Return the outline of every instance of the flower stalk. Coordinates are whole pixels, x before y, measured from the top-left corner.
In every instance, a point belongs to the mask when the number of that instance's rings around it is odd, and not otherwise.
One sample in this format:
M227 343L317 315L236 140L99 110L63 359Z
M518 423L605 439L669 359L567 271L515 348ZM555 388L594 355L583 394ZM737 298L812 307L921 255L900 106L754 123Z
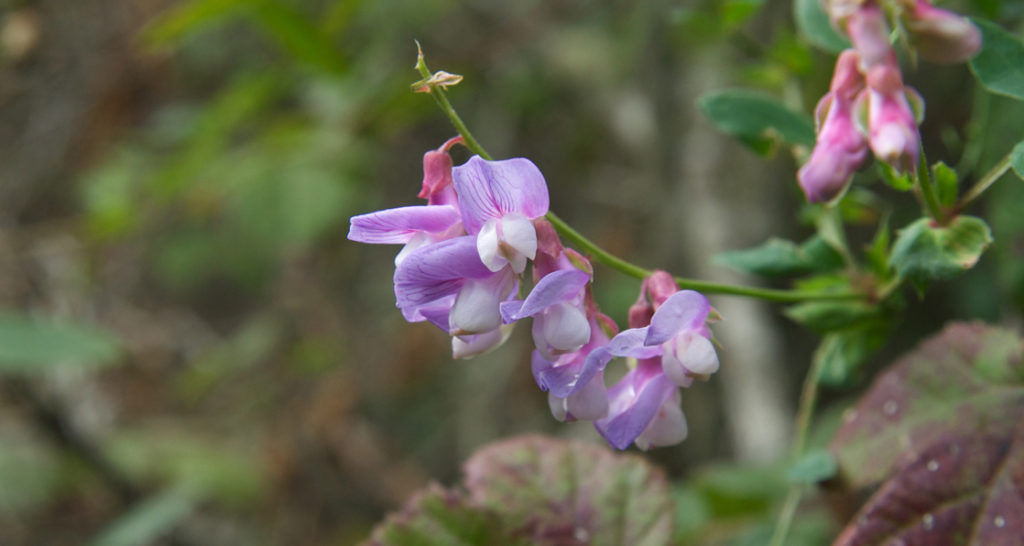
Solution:
M792 290L769 289L704 281L682 277L674 277L681 289L690 289L709 294L720 294L747 297L769 301L789 303L807 301L842 300L867 299L867 294L849 291L839 292L815 292ZM644 279L650 276L653 271L631 263L608 252L581 234L550 210L545 216L559 234L603 265L637 279ZM430 83L432 73L426 64L422 50L418 49L416 68L423 77L423 86L462 137L464 146L472 152L489 161L492 157L475 138L449 101L442 86Z

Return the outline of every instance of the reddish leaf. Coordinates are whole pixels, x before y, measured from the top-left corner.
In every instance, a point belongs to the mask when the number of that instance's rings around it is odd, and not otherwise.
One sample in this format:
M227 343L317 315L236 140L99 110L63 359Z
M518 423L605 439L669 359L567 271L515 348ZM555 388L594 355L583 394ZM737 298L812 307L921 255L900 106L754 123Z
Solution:
M1017 422L1024 414L1024 369L1021 340L1012 332L975 323L959 324L951 325L880 375L854 409L848 411L840 428L830 446L840 462L840 477L853 487L861 487L885 480L896 468L917 459L920 453L936 442L954 436L968 437L978 434L1007 438L1012 435Z
M836 546L951 544L977 546L1007 546L1024 544L1024 390L1019 337L1007 331L976 324L953 324L882 374L842 425L831 446L839 459L842 476L855 487L888 478L838 538Z
M538 544L638 545L661 545L669 542L672 532L673 507L662 472L639 457L614 453L602 446L577 442L567 442L536 436L525 436L495 443L476 453L465 465L466 484L474 500L502 513L503 522L516 530L515 536L528 536Z

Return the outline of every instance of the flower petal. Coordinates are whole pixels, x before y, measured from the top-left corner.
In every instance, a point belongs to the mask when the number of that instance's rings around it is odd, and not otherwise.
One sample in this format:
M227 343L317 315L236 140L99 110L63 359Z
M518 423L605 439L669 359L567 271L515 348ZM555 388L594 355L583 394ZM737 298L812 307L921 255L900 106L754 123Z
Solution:
M509 268L482 279L466 279L457 295L449 317L450 333L458 335L477 334L498 328L502 323L500 311L500 303L507 298L515 283L515 278Z
M654 418L635 441L637 446L642 450L647 450L652 447L668 446L677 444L685 440L688 434L688 426L680 405L680 399L677 389L672 396L662 404Z
M462 212L462 217L468 233L476 234L488 219L501 217L510 212L518 212L531 219L547 214L549 204L549 198L545 180L537 167L529 159L517 158L499 161L487 161L475 155L468 162L453 169L453 179Z
M647 338L649 327L639 328L628 329L615 336L608 344L606 348L609 353L616 356L640 358L649 358L660 355L662 350L660 346L645 346L643 341Z
M448 205L410 206L384 210L352 217L350 221L350 228L348 239L359 242L374 244L405 244L416 234L422 232L439 233L447 230L459 222L461 218L458 208Z
M609 405L609 416L594 422L596 430L616 449L626 449L647 427L651 423L666 400L670 398L677 387L674 383L662 374L656 375L637 389L632 384L638 369L633 369L623 379L608 391Z
M474 236L462 236L422 247L408 254L396 268L394 279L397 306L404 309L423 305L458 292L467 278L481 279L494 274L481 263L476 250Z
M647 346L659 345L677 335L680 331L696 329L703 324L710 310L709 302L704 296L697 292L690 290L686 290L675 293L662 304L653 315L650 326L643 344Z
M575 268L556 271L541 278L527 297L519 311L517 318L523 318L534 315L557 303L570 300L577 296L590 280L590 276L586 273Z

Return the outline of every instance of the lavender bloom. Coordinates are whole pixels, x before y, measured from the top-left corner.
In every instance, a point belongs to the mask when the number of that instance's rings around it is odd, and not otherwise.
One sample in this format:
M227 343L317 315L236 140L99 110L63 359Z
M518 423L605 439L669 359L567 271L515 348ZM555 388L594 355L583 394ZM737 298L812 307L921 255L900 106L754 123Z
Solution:
M476 235L476 244L480 258L487 268L496 272L509 265L516 274L524 272L527 260L535 257L537 249L537 235L532 220L542 216L548 212L549 200L545 180L537 167L524 157L498 161L487 161L475 155L465 164L453 169L454 186L459 198L463 222L468 234Z
M502 323L498 305L512 294L516 283L515 275L508 268L494 273L482 263L476 251L475 238L471 236L461 236L424 247L411 252L397 267L394 278L397 305L407 317L422 315L453 335L465 335L481 334L498 328Z
M853 174L863 163L867 156L868 142L854 120L854 107L856 96L864 87L864 82L858 71L858 54L852 50L846 50L838 58L829 93L822 98L816 110L819 120L818 135L815 147L807 163L798 171L797 178L809 202L829 201L842 194Z
M653 314L650 326L626 330L615 336L607 346L597 349L589 355L587 365L605 363L614 356L633 357L639 359L638 365L608 391L609 415L595 422L595 426L612 446L622 450L635 440L642 449L679 442L686 436L686 422L675 402L678 398L677 387L690 385L694 378L703 378L718 370L719 363L705 323L711 308L704 296L690 290L677 292L664 301Z
M964 62L972 58L981 49L981 36L979 30L966 18L934 6L926 0L915 0L912 8L904 12L903 22L909 33L911 42L923 58L933 62L944 63Z
M603 377L603 370L609 359L592 359L588 358L591 353L607 344L609 340L607 332L615 332L616 328L611 319L595 311L591 315L589 322L590 339L577 351L563 354L554 359L545 358L539 350L532 353L532 369L535 380L540 388L549 393L549 405L555 418L561 421L593 420L606 416L608 409L608 402Z
M508 323L528 317L534 317L532 332L537 349L545 359L554 360L561 354L579 350L591 337L591 329L584 306L585 288L590 281L591 275L567 264L567 268L552 272L540 279L531 292L524 301L513 301L502 304L501 311L505 322Z

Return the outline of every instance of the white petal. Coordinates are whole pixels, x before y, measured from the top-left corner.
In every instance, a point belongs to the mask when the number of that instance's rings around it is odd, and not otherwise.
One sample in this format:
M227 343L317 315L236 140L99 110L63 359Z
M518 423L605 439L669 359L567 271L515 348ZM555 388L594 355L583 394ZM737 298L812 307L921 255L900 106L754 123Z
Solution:
M494 330L473 336L453 336L452 341L453 357L457 359L467 359L490 351L502 345L508 338L514 328L514 324L508 324Z
M496 272L508 264L508 260L501 254L500 247L500 239L498 219L490 219L481 227L481 231L477 235L476 244L478 252L483 263L489 270Z
M513 212L505 215L501 220L501 232L499 236L501 240L501 252L512 265L516 273L522 273L526 265L526 260L535 258L537 249L537 241L536 230L531 220L519 212Z
M677 357L674 350L675 337L663 345L663 353L661 358L662 368L665 375L667 377L677 385L684 387L688 387L693 383L693 378L688 375L689 370Z
M410 252L436 241L431 236L424 232L420 232L412 236L395 258L395 265L398 266Z
M636 445L644 451L652 447L673 445L684 441L688 434L688 428L686 420L679 403L678 392L663 404L654 418L635 441Z
M556 350L568 352L578 350L590 339L590 325L583 310L567 302L561 302L551 307L535 320L543 320L542 334L546 342Z
M450 331L454 334L465 335L483 333L498 328L501 324L499 306L502 296L487 282L476 280L467 280L458 293L449 318Z
M568 397L565 404L567 410L575 419L592 421L605 417L608 412L608 402L602 374L597 374L580 390Z
M675 346L675 357L688 369L696 375L709 375L715 373L719 367L719 361L714 347L709 339L695 332L687 332L677 337L678 341Z
M567 399L555 397L553 394L549 393L548 400L550 410L555 419L561 422L565 421L567 414Z

